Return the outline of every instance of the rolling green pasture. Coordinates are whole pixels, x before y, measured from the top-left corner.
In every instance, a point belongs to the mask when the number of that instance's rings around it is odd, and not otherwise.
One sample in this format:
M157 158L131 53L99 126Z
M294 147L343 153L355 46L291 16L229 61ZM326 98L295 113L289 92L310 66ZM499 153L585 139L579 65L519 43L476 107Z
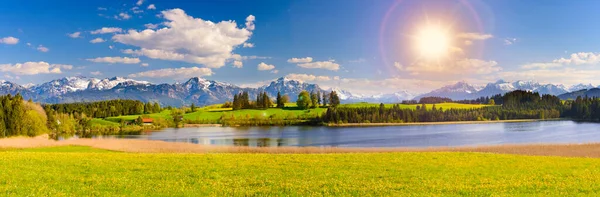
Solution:
M415 196L574 196L578 195L597 196L600 192L600 159L551 157L474 153L367 153L345 154L150 154L109 152L96 149L77 147L25 149L27 150L0 150L0 195L11 196Z
M251 118L262 117L260 118L277 117L281 118L290 117L305 117L309 118L321 115L328 109L324 108L319 108L304 110L298 109L296 103L286 103L284 109L274 108L270 108L265 110L255 109L233 110L230 108L220 108L221 104L217 104L198 108L196 112L184 114L183 118L187 120L209 122L215 122L225 115L228 117L235 116L233 117ZM491 105L468 104L452 103L438 103L440 104L435 104L437 108L448 109L466 109L486 107ZM118 122L122 119L129 120L135 120L139 115L127 115L129 116L107 117L104 122ZM339 107L379 107L379 104L375 103L354 103L350 104L343 104ZM147 114L145 115L154 118L171 119L170 110L165 110L159 113ZM401 108L412 109L416 109L416 106L421 106L420 104L416 105L399 104ZM427 104L426 107L431 110L433 104ZM95 119L95 123L102 123L100 119ZM385 104L386 107L391 107L395 104Z
M435 105L438 110L439 108L446 109L470 109L486 107L492 106L494 105L475 104L471 104L451 103L439 103ZM354 103L350 104L342 104L341 107L379 107L380 104L374 103ZM421 106L421 104L399 104L399 108L411 109L415 110L417 106ZM431 109L433 106L433 104L426 104L426 109ZM391 108L391 107L396 104L385 104L384 103L385 107Z

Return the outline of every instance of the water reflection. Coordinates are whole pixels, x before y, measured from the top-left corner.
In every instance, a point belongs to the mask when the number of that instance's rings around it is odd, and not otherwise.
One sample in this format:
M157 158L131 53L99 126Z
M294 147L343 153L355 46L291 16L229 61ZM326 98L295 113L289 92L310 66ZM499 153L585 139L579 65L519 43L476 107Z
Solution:
M135 135L97 136L96 137L160 140L170 142L182 142L209 145L224 145L262 147L291 146L308 146L365 147L421 147L444 146L482 145L497 144L534 143L577 143L600 142L600 132L597 128L600 124L594 123L577 123L570 121L540 121L538 122L526 122L479 124L435 125L417 126L367 127L348 127L344 128L336 127L214 127L167 129L160 131Z

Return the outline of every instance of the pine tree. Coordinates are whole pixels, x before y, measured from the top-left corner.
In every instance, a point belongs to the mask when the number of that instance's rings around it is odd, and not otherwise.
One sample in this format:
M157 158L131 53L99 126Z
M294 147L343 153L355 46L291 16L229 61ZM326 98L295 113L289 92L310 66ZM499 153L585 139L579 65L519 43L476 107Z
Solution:
M329 98L329 95L325 93L322 94L323 100L322 98L323 106L325 107L327 106Z
M329 101L331 106L333 107L337 107L340 103L339 96L338 98L337 92L333 91L330 94L330 96Z
M196 111L196 107L194 103L192 103L190 107L191 108L191 112L195 112Z
M276 107L279 108L283 108L284 106L284 102L283 104L282 98L280 92L277 93L276 102Z
M320 106L322 101L321 98L321 92L319 91L317 91L317 96L316 94L317 98L317 106Z

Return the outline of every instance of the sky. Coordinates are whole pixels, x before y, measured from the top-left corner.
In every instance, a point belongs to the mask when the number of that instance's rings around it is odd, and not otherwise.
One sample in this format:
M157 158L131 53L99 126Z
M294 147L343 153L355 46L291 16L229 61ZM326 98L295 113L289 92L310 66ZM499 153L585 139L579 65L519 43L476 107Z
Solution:
M55 1L5 1L0 11L0 78L21 84L40 83L67 76L81 76L103 78L118 76L159 83L183 82L192 77L199 77L249 87L257 87L280 77L286 77L320 85L326 88L337 88L368 95L403 91L422 93L460 81L477 84L499 81L531 80L546 83L570 85L582 83L600 85L600 56L598 52L600 29L598 25L600 1L591 0L571 1L548 0L543 2L514 0L494 1L474 0L384 0L378 1L356 0L250 1L240 0L168 1L150 0L102 1L98 0L78 1L59 0Z

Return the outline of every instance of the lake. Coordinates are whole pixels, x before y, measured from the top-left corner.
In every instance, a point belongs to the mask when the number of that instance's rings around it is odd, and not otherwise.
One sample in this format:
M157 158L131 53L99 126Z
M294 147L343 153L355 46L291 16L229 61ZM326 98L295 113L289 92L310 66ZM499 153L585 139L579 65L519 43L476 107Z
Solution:
M126 138L156 140L171 142L184 142L209 145L260 146L307 146L330 147L424 147L508 144L529 143L579 143L600 142L600 123L580 123L572 121L560 120L562 121L548 121L497 123L430 125L407 126L359 127L305 127L299 126L277 127L212 127L190 128L170 128L159 131L150 132L139 135L103 136L103 138Z

